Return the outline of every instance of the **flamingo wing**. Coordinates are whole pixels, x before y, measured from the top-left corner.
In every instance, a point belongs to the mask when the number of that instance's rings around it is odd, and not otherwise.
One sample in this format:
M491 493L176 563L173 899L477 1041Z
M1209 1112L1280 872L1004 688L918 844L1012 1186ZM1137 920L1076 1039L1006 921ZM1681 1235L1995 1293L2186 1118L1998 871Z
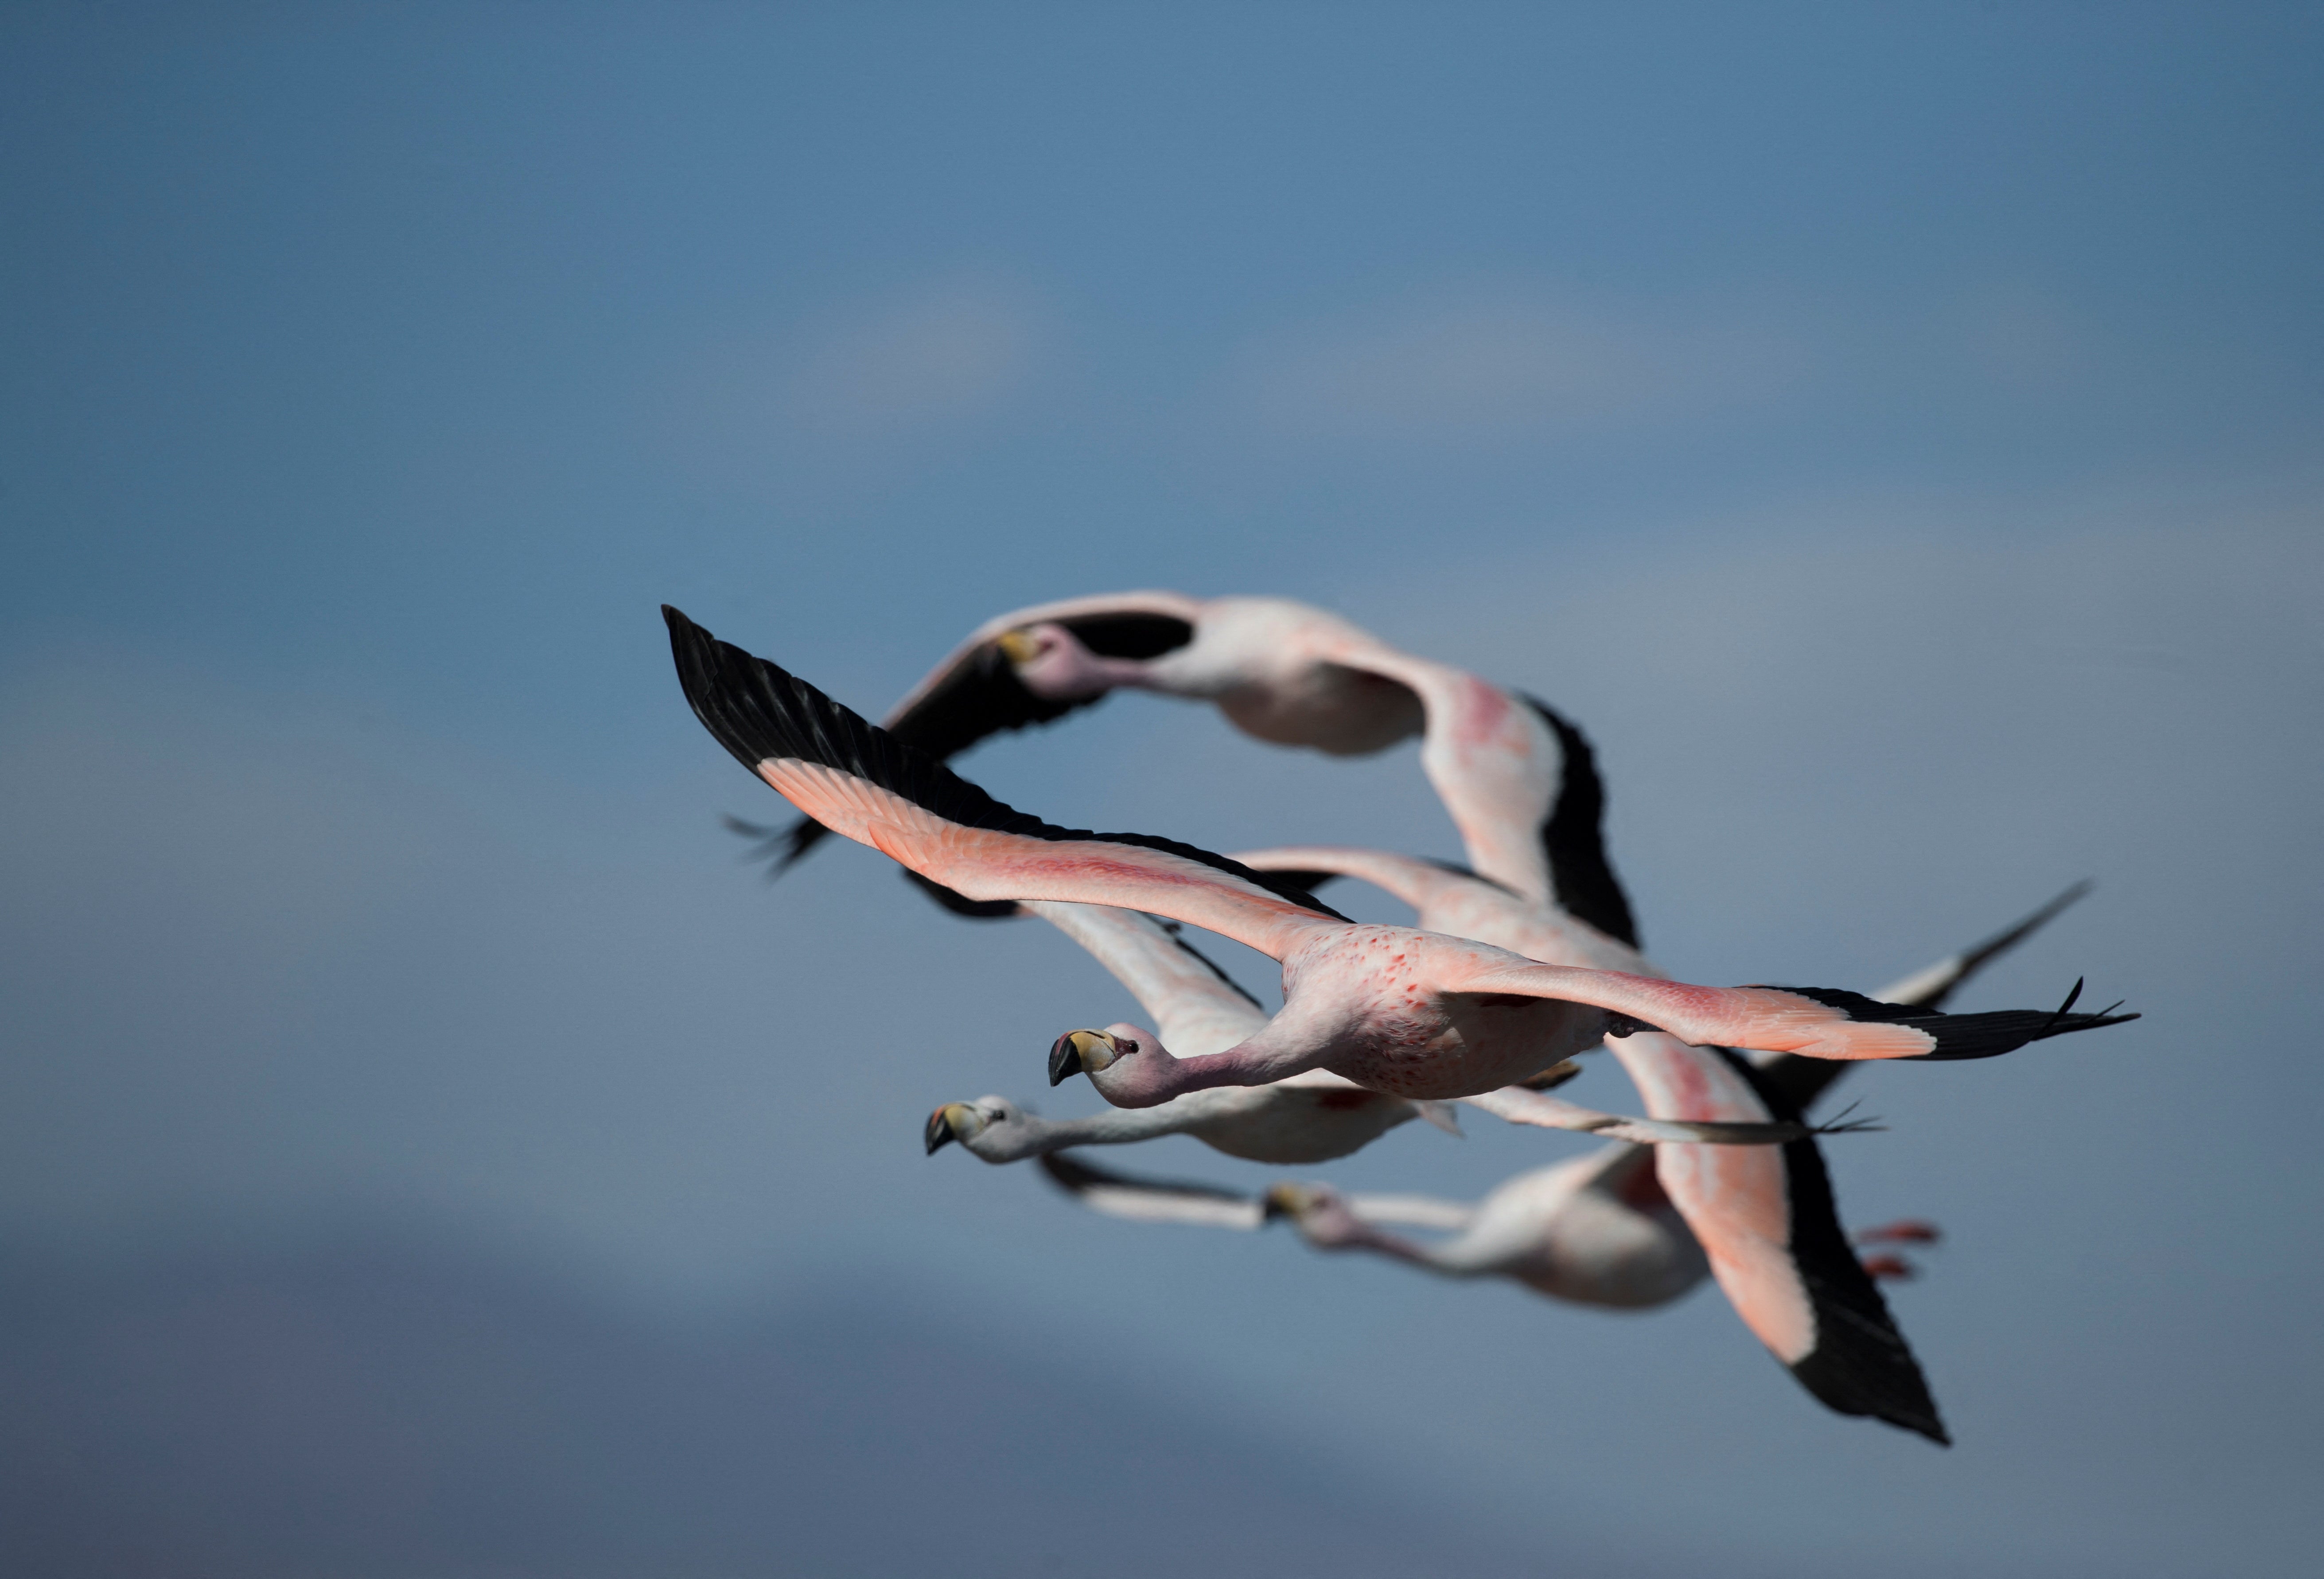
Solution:
M1007 807L933 759L868 723L804 680L715 637L676 609L664 607L682 687L699 721L742 763L809 816L835 831L883 852L920 875L974 900L1061 900L1141 910L1214 930L1278 957L1313 927L1346 921L1302 891L1208 851L1153 836L1066 830Z
M1810 1131L1798 1122L1759 1122L1728 1121L1665 1120L1611 1113L1590 1109L1521 1086L1510 1086L1456 1100L1517 1124L1600 1135L1639 1145L1698 1143L1743 1145L1783 1144L1801 1138Z
M1798 1279L1796 1297L1807 1304L1813 1343L1803 1354L1777 1356L1806 1389L1826 1406L1842 1414L1874 1417L1949 1446L1950 1443L1921 1368L1872 1279L1840 1226L1828 1172L1814 1138L1807 1136L1783 1147L1790 1261ZM1721 1048L1720 1053L1751 1086L1778 1121L1800 1119L1800 1110L1746 1060Z
M1259 1229L1266 1221L1266 1207L1259 1198L1198 1184L1143 1179L1097 1167L1063 1150L1041 1155L1038 1163L1055 1185L1084 1205L1110 1215L1138 1221L1174 1223L1247 1230Z
M1538 828L1556 905L1569 914L1635 949L1640 948L1638 932L1628 895L1611 866L1603 838L1605 792L1591 743L1580 728L1537 698L1523 697L1555 736L1561 753L1556 798Z
M1258 1001L1180 935L1179 922L1159 920L1134 911L1102 906L1033 901L1028 907L1082 946L1138 998L1165 1045L1179 1057L1196 1057L1224 1050L1261 1030L1269 1017Z
M1876 996L1890 1002L1941 1009L1955 991L1987 965L2009 951L2090 891L2093 883L2087 880L2075 883L2021 920L1965 950L1881 990Z
M1038 1164L1058 1187L1092 1209L1127 1219L1254 1230L1262 1226L1269 1215L1264 1199L1202 1184L1141 1177L1088 1163L1068 1150L1041 1155ZM1345 1197L1350 1211L1367 1223L1406 1225L1455 1233L1471 1225L1477 1213L1473 1204L1417 1195L1370 1194Z
M1635 1029L1656 1028L1691 1045L1751 1048L1829 1059L1962 1059L1998 1056L2038 1039L2124 1022L2137 1015L2072 1013L2080 983L2057 1011L2015 1011L1950 1015L1828 988L1755 986L1719 989L1625 974L1480 957L1472 967L1451 971L1437 985L1447 992L1536 996L1590 1004L1606 1010L1618 1023L1608 1034L1626 1035Z
M1001 636L1031 623L1064 624L1090 650L1102 656L1139 659L1157 656L1191 642L1201 602L1170 592L1148 591L1096 596L1036 605L988 621L918 683L888 715L883 725L891 734L936 759L946 760L993 734L1046 724L1102 699L1102 695L1060 701L1040 697L1024 686L999 645ZM744 825L735 830L759 839L776 875L804 856L830 831L809 817L779 832Z
M2025 918L1969 948L1883 989L1876 996L1885 1002L1939 1011L1957 990L1992 960L2009 951L2090 891L2092 884L2086 881L2074 884ZM1763 1082L1781 1091L1787 1100L1802 1110L1812 1103L1846 1068L1831 1060L1778 1054L1754 1061Z

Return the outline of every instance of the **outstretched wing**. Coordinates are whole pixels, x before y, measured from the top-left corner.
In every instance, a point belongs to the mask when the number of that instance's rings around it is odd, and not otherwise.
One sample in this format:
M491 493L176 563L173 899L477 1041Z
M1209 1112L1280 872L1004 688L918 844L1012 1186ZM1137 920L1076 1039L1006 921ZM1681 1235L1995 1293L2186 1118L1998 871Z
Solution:
M1139 1177L1086 1162L1069 1150L1042 1154L1038 1163L1059 1188L1093 1209L1124 1219L1256 1230L1268 1219L1263 1199L1202 1184ZM1365 1223L1401 1224L1455 1233L1469 1226L1477 1214L1474 1204L1415 1195L1373 1194L1345 1197L1347 1207Z
M1967 981L1994 959L2009 951L2090 891L2091 882L2078 882L2017 923L1969 948L1883 989L1876 996L1887 1002L1938 1010ZM1828 1060L1778 1054L1754 1060L1762 1081L1780 1092L1794 1105L1804 1111L1844 1071L1845 1066Z
M1153 658L1191 642L1201 602L1173 592L1141 591L1059 601L1013 612L986 623L934 669L888 715L882 725L895 737L934 758L945 760L996 734L1048 723L1103 698L1101 695L1068 700L1044 699L1025 687L998 643L1010 632L1035 623L1062 623L1088 649L1102 656L1136 659ZM771 873L779 874L807 854L830 831L809 817L772 836L761 836Z
M1920 1366L1872 1279L1840 1227L1828 1173L1815 1140L1805 1137L1783 1148L1790 1260L1812 1316L1812 1347L1788 1362L1788 1369L1812 1395L1839 1413L1876 1417L1946 1445L1950 1443ZM1775 1118L1797 1120L1801 1111L1745 1060L1722 1048L1720 1052Z
M1439 983L1445 991L1542 997L1590 1004L1605 1010L1618 1021L1609 1035L1626 1035L1637 1029L1657 1029L1692 1045L1761 1049L1828 1059L1960 1059L1997 1056L2035 1040L2126 1021L2136 1015L2072 1013L2080 983L2057 1011L2020 1011L1949 1015L1834 989L1757 986L1711 988L1624 974L1542 965L1480 961L1473 969L1451 971Z
M1665 1120L1609 1113L1589 1109L1522 1086L1510 1086L1457 1100L1513 1123L1599 1135L1639 1145L1700 1143L1741 1145L1781 1144L1798 1140L1811 1131L1799 1122L1753 1122L1723 1121Z
M2012 926L1958 954L1881 990L1876 996L1888 1002L1940 1010L1954 992L1984 966L2013 948L2091 891L2094 883L2088 880L2077 882Z
M1086 1206L1108 1214L1137 1221L1175 1223L1257 1231L1266 1221L1265 1208L1259 1198L1196 1184L1142 1179L1084 1162L1066 1150L1042 1154L1038 1163L1054 1184Z
M1223 1051L1263 1028L1268 1016L1256 1000L1178 934L1178 924L1113 907L1033 901L1026 907L1074 939L1138 998L1165 1045L1181 1058Z
M1214 930L1278 957L1311 928L1346 920L1296 888L1205 850L1152 836L1065 829L1014 810L779 667L716 639L673 608L664 607L678 674L695 714L731 753L807 814L836 831L888 854L920 875L974 900L1057 900L1139 909Z

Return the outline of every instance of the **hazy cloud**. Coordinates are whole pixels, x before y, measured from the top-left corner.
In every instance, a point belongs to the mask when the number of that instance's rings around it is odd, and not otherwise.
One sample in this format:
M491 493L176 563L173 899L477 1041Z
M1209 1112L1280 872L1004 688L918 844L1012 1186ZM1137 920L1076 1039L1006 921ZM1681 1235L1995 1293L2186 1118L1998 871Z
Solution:
M1797 383L1810 370L1812 357L1802 342L1775 328L1729 321L1690 321L1682 315L1657 315L1574 296L1536 291L1403 306L1271 336L1246 347L1235 374L1244 403L1277 429L1355 438L1487 439L1605 425L1706 410L1766 397Z
M804 328L791 364L780 378L779 409L785 418L818 428L852 431L974 416L998 409L1023 392L1035 378L1045 350L1045 333L1034 309L1022 294L983 283L954 281L881 302Z

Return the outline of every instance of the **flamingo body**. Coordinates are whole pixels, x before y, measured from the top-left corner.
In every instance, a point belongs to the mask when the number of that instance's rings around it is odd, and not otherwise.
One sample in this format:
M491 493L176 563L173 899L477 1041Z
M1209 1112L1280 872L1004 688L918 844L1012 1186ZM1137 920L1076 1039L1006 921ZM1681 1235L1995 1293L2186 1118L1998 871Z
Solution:
M1516 1176L1497 1187L1471 1207L1451 1238L1424 1245L1384 1231L1397 1214L1325 1189L1281 1188L1270 1193L1306 1241L1321 1250L1367 1248L1451 1278L1505 1278L1561 1301L1618 1309L1646 1309L1669 1303L1701 1283L1710 1266L1702 1248L1656 1183L1651 1151L1623 1144Z

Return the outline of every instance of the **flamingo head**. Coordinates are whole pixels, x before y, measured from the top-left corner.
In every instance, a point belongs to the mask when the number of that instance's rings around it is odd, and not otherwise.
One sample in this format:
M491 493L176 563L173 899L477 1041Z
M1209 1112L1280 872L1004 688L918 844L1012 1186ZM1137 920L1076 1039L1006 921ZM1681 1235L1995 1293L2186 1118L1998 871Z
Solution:
M1020 681L1035 696L1050 701L1074 701L1100 696L1130 677L1122 671L1122 660L1103 659L1090 650L1069 628L1055 623L1039 623L1008 631L995 643Z
M1056 1085L1076 1074L1085 1074L1110 1104L1125 1107L1151 1106L1177 1094L1171 1082L1176 1061L1153 1031L1120 1021L1101 1030L1081 1030L1064 1034L1052 1046L1049 1063L1050 1084Z
M924 1126L924 1143L929 1155L955 1140L968 1151L989 1162L1010 1162L1031 1153L1036 1119L1004 1098L989 1094L972 1103L949 1103L932 1112Z

